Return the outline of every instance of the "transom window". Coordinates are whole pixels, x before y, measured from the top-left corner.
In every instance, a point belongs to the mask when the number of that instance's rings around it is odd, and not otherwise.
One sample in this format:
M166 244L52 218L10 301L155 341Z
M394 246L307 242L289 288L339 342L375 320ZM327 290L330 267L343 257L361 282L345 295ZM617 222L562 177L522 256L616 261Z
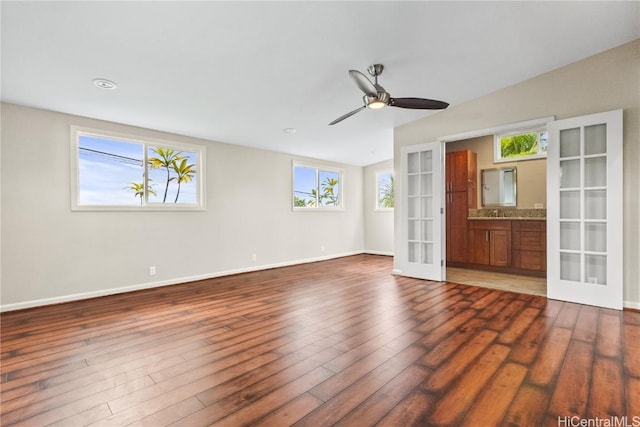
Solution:
M319 167L295 163L293 165L293 210L321 209L341 209L343 205L342 198L342 183L343 171L339 169L327 167Z
M494 135L494 162L507 162L533 159L546 157L548 136L546 130L536 130L524 131L519 131Z
M90 209L130 209L135 210L158 209L200 209L204 208L203 191L204 147L187 144L137 138L104 132L73 128L72 133L72 175L75 179L72 185L72 208L77 210Z

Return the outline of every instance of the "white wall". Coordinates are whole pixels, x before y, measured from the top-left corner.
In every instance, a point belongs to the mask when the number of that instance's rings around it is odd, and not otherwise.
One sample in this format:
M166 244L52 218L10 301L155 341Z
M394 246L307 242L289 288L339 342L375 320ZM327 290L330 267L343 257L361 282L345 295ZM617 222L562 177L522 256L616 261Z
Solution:
M385 161L370 165L364 168L364 215L365 237L365 248L367 252L376 254L389 255L393 255L394 247L394 214L393 210L375 210L376 202L376 172L393 171L393 158Z
M48 111L2 103L2 149L1 302L3 310L12 309L212 276L228 273L362 252L364 248L363 204L363 167L331 164L345 169L345 210L340 212L293 212L291 208L291 167L293 160L320 163L311 159L208 141ZM70 125L75 125L190 143L207 144L207 211L200 212L71 212L70 207ZM150 265L157 266L157 275L152 277L147 274ZM257 254L257 261L251 261L251 254Z
M396 128L394 134L395 170L400 175L400 149L404 146L433 141L440 137L494 127L549 116L561 119L617 109L624 109L624 146L623 150L624 184L623 192L624 202L624 300L627 307L640 308L640 196L640 84L640 39L512 86L464 104L454 106L418 121ZM396 204L396 229L400 231L401 205ZM400 253L399 248L401 240L396 231L396 253ZM400 192L401 180L398 180L396 192Z

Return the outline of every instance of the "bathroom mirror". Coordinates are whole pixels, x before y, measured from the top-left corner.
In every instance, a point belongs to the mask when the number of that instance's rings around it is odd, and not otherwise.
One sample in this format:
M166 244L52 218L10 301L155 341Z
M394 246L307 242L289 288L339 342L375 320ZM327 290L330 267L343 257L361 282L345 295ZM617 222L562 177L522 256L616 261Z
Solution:
M484 169L481 171L482 203L482 207L515 207L517 203L517 192L516 167L505 167L504 168Z

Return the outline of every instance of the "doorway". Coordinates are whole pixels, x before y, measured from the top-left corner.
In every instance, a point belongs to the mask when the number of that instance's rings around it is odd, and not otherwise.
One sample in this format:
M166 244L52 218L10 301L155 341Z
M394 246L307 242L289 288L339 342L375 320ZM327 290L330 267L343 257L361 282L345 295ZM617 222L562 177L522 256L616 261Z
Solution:
M494 135L502 130L496 130L492 133L453 140L447 139L445 144L447 176L458 177L468 175L469 186L455 191L449 191L453 184L446 184L447 225L445 229L447 246L446 257L446 281L543 296L547 296L546 262L546 156L524 161L496 162L494 155ZM512 169L517 171L515 198L509 206L497 206L488 202L484 204L482 172L497 169ZM454 160L459 158L466 158L467 162Z
M511 209L462 209L467 215L466 264L456 266L509 274L536 271L540 277L546 276L546 294L548 298L622 310L623 290L622 178L623 114L621 109L607 112L555 121L553 117L523 122L503 127L440 138L436 142L401 147L402 200L402 249L400 253L399 274L437 281L447 280L447 267L457 267L444 256L450 246L444 237L449 226L444 216L444 205L451 202L448 192L457 192L457 185L442 181L447 176L447 167L442 174L439 167L445 163L442 153L456 148L453 143L461 144L501 132L497 138L495 163L511 160L502 149L506 131L520 131L519 136L536 128L548 136L548 157L539 163L545 168L530 177L520 176L523 189L544 188L544 195L527 201L534 209L521 207L529 197L518 196L515 205L511 199ZM477 205L478 187L476 182L468 191ZM532 159L519 158L518 165L530 164ZM478 181L477 170L466 179ZM511 180L517 169L512 168ZM541 133L538 141L543 141Z

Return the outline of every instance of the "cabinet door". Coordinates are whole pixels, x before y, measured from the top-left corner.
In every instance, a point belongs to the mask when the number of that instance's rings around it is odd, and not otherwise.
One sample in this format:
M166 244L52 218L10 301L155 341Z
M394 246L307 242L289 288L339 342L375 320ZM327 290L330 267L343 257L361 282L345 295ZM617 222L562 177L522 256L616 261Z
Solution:
M469 262L475 264L490 265L490 231L486 229L473 229L469 231Z
M468 237L467 222L468 213L467 202L467 194L464 192L453 192L446 195L447 201L447 261L454 262L467 262L468 257L467 254L468 251L467 246Z
M447 191L451 191L455 192L462 191L467 191L468 187L468 152L466 150L462 151L452 152L447 154L448 162L447 166L449 169L447 170L448 180L448 186Z
M511 265L511 230L492 230L490 233L490 264L496 266L501 266L505 267Z

